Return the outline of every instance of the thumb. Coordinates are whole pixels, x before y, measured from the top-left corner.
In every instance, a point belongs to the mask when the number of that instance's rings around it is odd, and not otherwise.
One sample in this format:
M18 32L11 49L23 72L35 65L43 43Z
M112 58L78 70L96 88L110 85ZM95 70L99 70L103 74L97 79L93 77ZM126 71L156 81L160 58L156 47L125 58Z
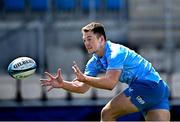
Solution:
M58 68L57 76L60 77L61 75L61 68Z

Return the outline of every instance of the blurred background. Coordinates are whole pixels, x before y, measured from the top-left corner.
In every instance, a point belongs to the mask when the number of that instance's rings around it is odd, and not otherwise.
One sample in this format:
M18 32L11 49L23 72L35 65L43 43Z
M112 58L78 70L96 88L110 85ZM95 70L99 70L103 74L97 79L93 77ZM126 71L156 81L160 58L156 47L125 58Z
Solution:
M100 112L103 106L115 95L127 87L125 84L119 84L111 91L92 88L85 94L80 94L70 93L61 89L55 89L47 93L46 88L41 87L39 79L44 77L43 71L48 71L55 74L58 67L62 68L64 79L73 80L72 62L75 60L83 72L87 60L91 57L87 54L82 41L81 28L88 23L94 21L104 23L107 37L114 42L122 44L136 51L150 61L165 81L169 84L171 93L170 100L172 121L180 120L180 93L180 45L179 41L180 37L180 0L0 0L0 87L0 120L14 120L19 121L36 120L41 121L45 120L72 121L99 121L100 117ZM20 56L27 56L33 58L37 63L38 67L36 73L30 77L21 81L15 80L8 75L7 70L8 65L11 61ZM140 113L135 113L120 118L117 120L144 120Z

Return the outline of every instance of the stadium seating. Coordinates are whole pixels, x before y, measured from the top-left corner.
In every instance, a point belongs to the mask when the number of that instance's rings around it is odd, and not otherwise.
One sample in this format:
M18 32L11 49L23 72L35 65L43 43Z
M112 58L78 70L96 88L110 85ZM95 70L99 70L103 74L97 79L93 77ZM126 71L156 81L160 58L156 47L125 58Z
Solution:
M61 63L65 62L65 59L61 57L65 57L65 51L63 49L56 47L47 47L47 52L46 50L47 54L47 66L48 64L47 68L48 66L48 71L52 73L56 73L57 72L57 68L60 67L61 67ZM64 73L63 69L62 70Z
M180 72L180 67L179 69L180 63L180 50L178 49L174 51L176 52L175 53L171 55L174 55L174 59L172 59L174 72Z
M15 100L16 98L17 89L16 86L16 81L8 75L6 74L1 74L0 77L0 100Z
M81 6L83 10L87 11L88 10L91 8L100 9L101 5L101 1L99 0L82 0Z
M21 95L23 100L31 100L35 99L36 100L40 100L42 97L42 92L43 92L41 84L40 86L40 82L41 76L39 75L33 74L35 75L32 75L32 76L25 79L21 82L20 91L21 91Z
M5 10L10 11L23 11L25 8L25 0L15 0L17 1L11 0L4 0L4 6Z
M171 87L170 85L171 91L171 97L174 98L180 98L180 72L177 72L172 75L172 79L170 83Z
M65 47L69 46L70 47L72 45L77 47L78 46L82 45L82 38L80 33L80 29L77 25L77 29L70 29L66 26L59 26L56 31L58 33L57 38L58 44ZM72 36L67 36L66 34L68 33L70 35ZM58 24L56 25L58 26Z
M66 48L59 46L61 47L55 47L51 46L53 47L48 47L47 50L47 59L48 71L54 73L56 73L58 68L60 67L62 69L62 73L66 74L68 78L69 77L70 77L73 72L72 68L73 62L73 61L77 61L76 62L83 71L84 63L84 59L85 61L83 53L79 48L68 48L64 49Z
M154 67L157 71L166 72L170 70L171 68L171 64L170 66L171 60L171 58L166 51L165 53L165 50L159 50L153 47L149 47L145 48L141 48L139 52L144 58L151 62Z
M55 0L55 6L57 10L71 10L75 9L76 5L76 0Z
M123 4L124 0L106 0L106 5L107 9L112 10L118 10L123 7Z
M168 78L168 74L166 73L160 73L160 75L162 79L163 80L167 82L168 83L169 83Z
M30 10L33 11L44 11L48 10L49 5L48 0L29 0Z
M1 39L0 45L0 49L4 51L2 51L0 52L1 58L0 62L1 64L0 69L5 71L6 73L6 69L9 63L14 59L20 56L28 56L34 59L36 59L37 51L37 36L33 30L34 29L22 30L14 29L10 28L12 27L16 28L16 23L10 23L4 31L5 35L7 33L7 37L5 39ZM6 31L8 30L10 30L13 32L9 32L9 35ZM12 45L14 46L11 46L11 50L9 50L9 45ZM19 26L19 24L17 24L17 28ZM4 52L6 52L6 55L4 55ZM3 30L2 28L1 32ZM13 34L11 33L14 32ZM9 36L10 35L12 36Z

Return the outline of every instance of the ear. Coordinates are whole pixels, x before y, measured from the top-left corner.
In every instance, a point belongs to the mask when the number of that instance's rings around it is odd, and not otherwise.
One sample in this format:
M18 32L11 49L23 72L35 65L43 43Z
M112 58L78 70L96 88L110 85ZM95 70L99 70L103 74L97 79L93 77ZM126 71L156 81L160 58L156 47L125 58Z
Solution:
M98 39L99 42L102 42L101 35Z
M105 40L103 36L100 37L100 42L105 42Z

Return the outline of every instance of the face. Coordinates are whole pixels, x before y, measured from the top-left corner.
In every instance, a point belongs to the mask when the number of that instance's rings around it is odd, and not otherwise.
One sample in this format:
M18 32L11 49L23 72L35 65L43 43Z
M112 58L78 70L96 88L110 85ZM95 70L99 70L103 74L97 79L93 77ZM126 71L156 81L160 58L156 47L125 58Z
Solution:
M83 32L83 41L86 48L88 52L88 53L92 53L90 54L95 53L99 55L103 55L102 54L104 50L103 46L104 47L103 39L102 41L102 36L98 38L93 32Z

